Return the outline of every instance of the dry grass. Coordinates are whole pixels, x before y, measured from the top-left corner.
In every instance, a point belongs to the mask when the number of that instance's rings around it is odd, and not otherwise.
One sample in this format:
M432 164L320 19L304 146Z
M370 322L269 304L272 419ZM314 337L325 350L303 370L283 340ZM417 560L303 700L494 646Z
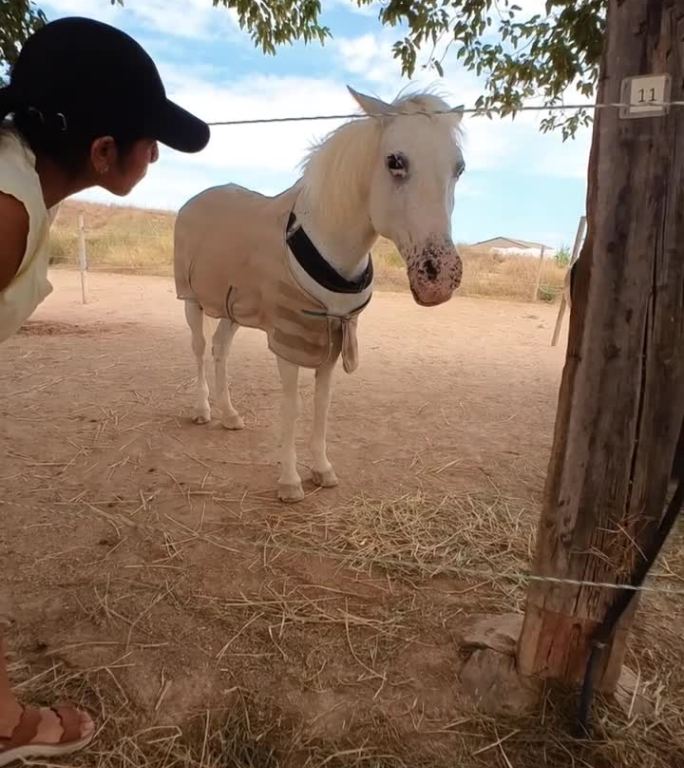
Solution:
M70 757L66 763L35 759L27 764L37 766L96 766L100 768L174 768L180 766L189 768L276 768L281 764L276 755L276 746L271 738L271 732L283 729L277 713L264 718L257 705L239 690L228 697L226 710L197 713L184 726L144 724L144 717L131 703L117 680L117 670L126 665L124 656L120 662L78 671L66 670L58 663L24 680L18 691L22 697L47 706L53 705L56 698L75 702L95 714L99 728L93 744L88 750ZM26 671L11 663L10 674L15 677Z
M288 551L323 555L333 558L346 568L371 574L379 571L410 585L442 576L458 579L464 586L463 594L475 593L467 600L477 602L477 610L509 610L521 607L524 591L520 576L528 569L532 554L536 511L530 503L493 494L451 494L438 499L420 494L392 500L376 500L359 497L348 505L290 517L286 530L271 530L270 543Z
M519 606L524 592L517 575L528 563L535 518L534 505L495 494L465 494L436 498L418 496L386 501L360 498L340 509L296 512L274 527L269 518L250 514L241 536L231 521L208 532L178 523L170 530L152 517L143 525L137 519L141 506L132 500L111 516L118 537L140 525L147 539L160 537L168 556L155 566L183 562L189 549L199 544L244 552L255 546L264 552L259 558L275 579L255 593L216 598L177 589L175 611L200 610L203 624L209 621L234 628L216 659L224 665L244 654L267 657L272 675L282 668L322 693L330 689L330 677L298 668L297 653L303 638L332 635L340 640L357 671L336 683L343 688L367 685L370 689L356 722L336 736L317 736L311 722L296 717L265 689L251 690L238 680L222 697L221 706L188 713L186 721L169 724L134 705L119 674L136 666L133 646L114 649L110 662L73 670L54 653L52 664L41 669L26 663L10 665L22 697L44 704L63 698L78 701L97 715L101 730L93 750L71 757L66 765L106 768L290 768L366 768L514 767L677 768L684 763L684 691L677 649L663 642L671 619L667 602L651 607L632 645L629 662L638 672L653 714L646 716L626 712L611 701L596 701L592 739L577 739L573 734L576 695L548 689L540 713L524 718L486 717L464 704L459 715L436 719L412 708L405 717L389 716L380 704L382 692L402 687L392 660L408 642L421 642L422 630L446 620L439 605L440 578L449 577L450 612L509 611ZM390 610L355 601L343 583L285 584L278 578L280 561L301 554L337 560L340 574L356 571L386 580ZM144 587L146 608L132 607L132 584L127 584L123 603L111 581L97 599L104 619L122 624L129 641L134 627L150 635L144 647L164 646L159 627L147 614L170 593L166 577ZM679 544L673 541L667 571L682 579ZM219 503L223 509L238 502L204 491L203 504ZM169 690L162 673L155 711ZM334 650L316 652L315 640L309 652L326 659ZM256 499L240 497L244 508L256 507ZM181 493L198 496L203 491L186 489ZM272 652L264 654L263 638ZM143 508L154 501L143 497ZM130 613L118 613L122 603ZM163 497L154 500L163 510Z
M574 698L548 689L542 713L528 718L494 720L473 713L451 723L417 722L413 733L398 734L384 717L376 716L355 731L331 740L308 737L300 725L289 720L274 702L258 700L241 691L234 692L229 708L198 713L181 726L139 726L139 715L121 701L106 669L79 675L57 674L46 683L33 682L29 692L34 700L54 701L55 692L91 707L95 702L101 708L103 728L93 749L70 757L67 762L29 761L32 766L73 766L95 768L288 768L295 766L302 768L465 768L507 767L513 768L568 767L601 768L679 768L684 758L680 733L673 733L667 719L649 721L643 718L629 718L610 702L600 701L596 704L594 733L591 739L576 739L568 729L575 702ZM424 746L415 750L421 740Z
M82 703L94 714L101 729L93 747L58 764L82 768L386 768L678 768L684 764L684 677L681 634L684 603L665 596L645 595L635 625L628 663L638 674L653 713L626 712L611 701L596 701L592 739L577 739L571 734L577 696L549 690L538 713L525 718L485 717L458 696L459 661L453 633L463 615L521 610L538 514L535 498L514 498L494 489L477 493L423 493L390 499L361 496L335 507L321 493L290 509L274 503L271 495L246 494L223 478L217 479L189 440L184 446L186 474L174 476L163 442L154 458L139 453L134 440L174 439L160 403L164 392L128 390L119 397L89 403L83 394L63 418L98 416L86 441L59 446L47 457L11 446L3 479L8 485L0 507L6 531L15 519L28 526L29 548L17 558L21 536L7 548L9 582L18 600L49 607L68 595L57 611L10 635L13 646L21 649L10 669L23 699L48 705L64 698ZM684 550L681 532L674 534L658 567L667 585L684 583ZM108 441L114 447L99 470L115 479L113 485L83 483L79 469L91 466ZM452 464L415 464L414 488L446 473ZM314 714L298 709L300 695L334 702ZM51 640L70 619L64 647L36 648L36 637ZM322 733L317 726L333 715L339 701L353 713ZM60 387L52 369L24 393ZM165 708L186 682L193 705ZM93 537L90 546L74 547L69 532ZM46 411L37 403L22 416L44 421ZM96 378L112 362L105 357L87 376ZM422 665L432 652L442 664ZM203 684L209 676L213 685L205 698ZM149 477L150 463L165 471ZM55 531L41 542L43 525ZM192 698L195 683L203 694Z
M65 204L52 231L52 260L55 265L76 266L78 262L78 215L81 211L85 217L89 268L113 271L166 275L172 274L173 214L167 212L70 202ZM464 260L464 278L460 293L467 296L482 296L529 301L534 289L538 267L538 259L523 257L502 257L461 245L460 249ZM391 243L381 239L374 250L376 282L380 290L402 291L409 290L405 269L397 251ZM543 301L554 301L562 289L565 269L547 258L543 265L538 298Z
M527 257L505 257L461 244L459 248L464 264L463 281L458 293L467 296L477 296L530 301L535 288L539 262L537 258ZM402 261L393 245L387 241L381 240L376 247L374 254L379 285L386 290L408 290L408 283ZM553 302L561 293L566 270L551 259L545 259L542 266L538 297L542 301Z
M68 202L63 205L51 232L52 264L78 266L78 215L83 212L86 230L88 264L90 269L166 275L172 274L173 231L174 215L163 211L150 211L124 207Z
M501 298L511 298L524 301L530 301L535 287L539 264L538 258L528 257L504 257L474 249L464 248L464 278L462 290L463 295L486 296ZM560 296L567 268L559 266L553 259L545 259L542 264L538 295L539 300L551 302Z

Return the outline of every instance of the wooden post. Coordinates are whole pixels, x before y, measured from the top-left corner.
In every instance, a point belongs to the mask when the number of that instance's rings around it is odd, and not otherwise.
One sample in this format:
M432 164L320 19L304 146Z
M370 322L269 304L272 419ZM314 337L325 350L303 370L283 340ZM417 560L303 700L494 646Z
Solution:
M582 215L580 218L571 256L566 277L566 285L561 296L561 300L554 330L552 337L551 346L555 346L558 340L567 303L565 290L569 290L570 269L571 271L573 264L577 261L584 237L586 228L586 216Z
M84 218L83 214L79 214L78 221L79 245L79 266L81 282L82 301L83 305L87 303L87 278L86 274L87 268L87 263L86 244Z
M541 279L543 263L545 251L545 246L541 245L540 254L537 271L533 292L531 298L532 302L536 302L538 297Z
M684 411L684 108L672 106L662 114L627 118L615 107L596 111L590 163L587 205L588 233L576 270L567 355L561 384L554 438L537 541L534 574L596 582L625 583L640 554L640 543L649 540L663 512L670 473ZM571 682L582 680L591 637L616 595L613 589L531 581L518 651L518 669L522 674ZM680 0L609 0L605 44L598 90L599 103L623 102L622 81L625 77L670 73L671 101L684 100L684 3ZM637 604L636 600L605 648L596 678L597 690L613 691L623 663L626 635Z

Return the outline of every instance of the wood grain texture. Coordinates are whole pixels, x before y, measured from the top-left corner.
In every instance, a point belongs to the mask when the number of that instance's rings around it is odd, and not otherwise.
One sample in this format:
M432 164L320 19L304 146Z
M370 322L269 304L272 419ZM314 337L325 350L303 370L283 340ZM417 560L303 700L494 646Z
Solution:
M576 270L567 355L560 391L554 439L537 542L535 574L614 583L625 583L641 550L639 544L649 539L663 512L673 460L684 414L684 109L674 106L666 116L621 120L617 108L597 111L590 161L587 206L588 232ZM622 78L642 74L669 73L672 77L672 100L684 100L684 2L680 0L609 0L606 40L597 101L618 102ZM602 619L615 594L613 590L535 583L529 589L525 621L518 649L518 664L522 673L574 682L582 679L591 633ZM615 688L622 663L626 632L638 604L635 600L631 611L624 617L604 658L599 687L606 691Z

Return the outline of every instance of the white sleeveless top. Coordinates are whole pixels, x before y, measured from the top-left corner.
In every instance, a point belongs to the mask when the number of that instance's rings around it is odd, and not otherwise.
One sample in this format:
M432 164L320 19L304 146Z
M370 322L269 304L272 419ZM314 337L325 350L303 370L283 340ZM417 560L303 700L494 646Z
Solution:
M35 156L28 146L10 129L0 129L0 192L13 196L25 206L29 216L29 228L25 253L17 273L7 287L0 294L0 342L4 341L16 332L53 289L47 278L49 259L48 237L50 226L57 211L57 206L49 210L45 206L40 182L35 167Z

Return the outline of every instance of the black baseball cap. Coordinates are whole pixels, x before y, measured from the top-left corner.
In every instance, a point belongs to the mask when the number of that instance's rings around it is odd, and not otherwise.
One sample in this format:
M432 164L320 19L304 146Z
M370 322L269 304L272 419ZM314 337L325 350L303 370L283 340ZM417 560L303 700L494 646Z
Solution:
M9 90L12 100L18 107L31 108L52 119L58 117L65 130L104 135L155 139L172 148L184 152L198 152L207 145L210 136L209 125L167 98L163 83L152 59L134 39L119 29L101 22L81 17L67 17L48 23L27 39L11 71Z

